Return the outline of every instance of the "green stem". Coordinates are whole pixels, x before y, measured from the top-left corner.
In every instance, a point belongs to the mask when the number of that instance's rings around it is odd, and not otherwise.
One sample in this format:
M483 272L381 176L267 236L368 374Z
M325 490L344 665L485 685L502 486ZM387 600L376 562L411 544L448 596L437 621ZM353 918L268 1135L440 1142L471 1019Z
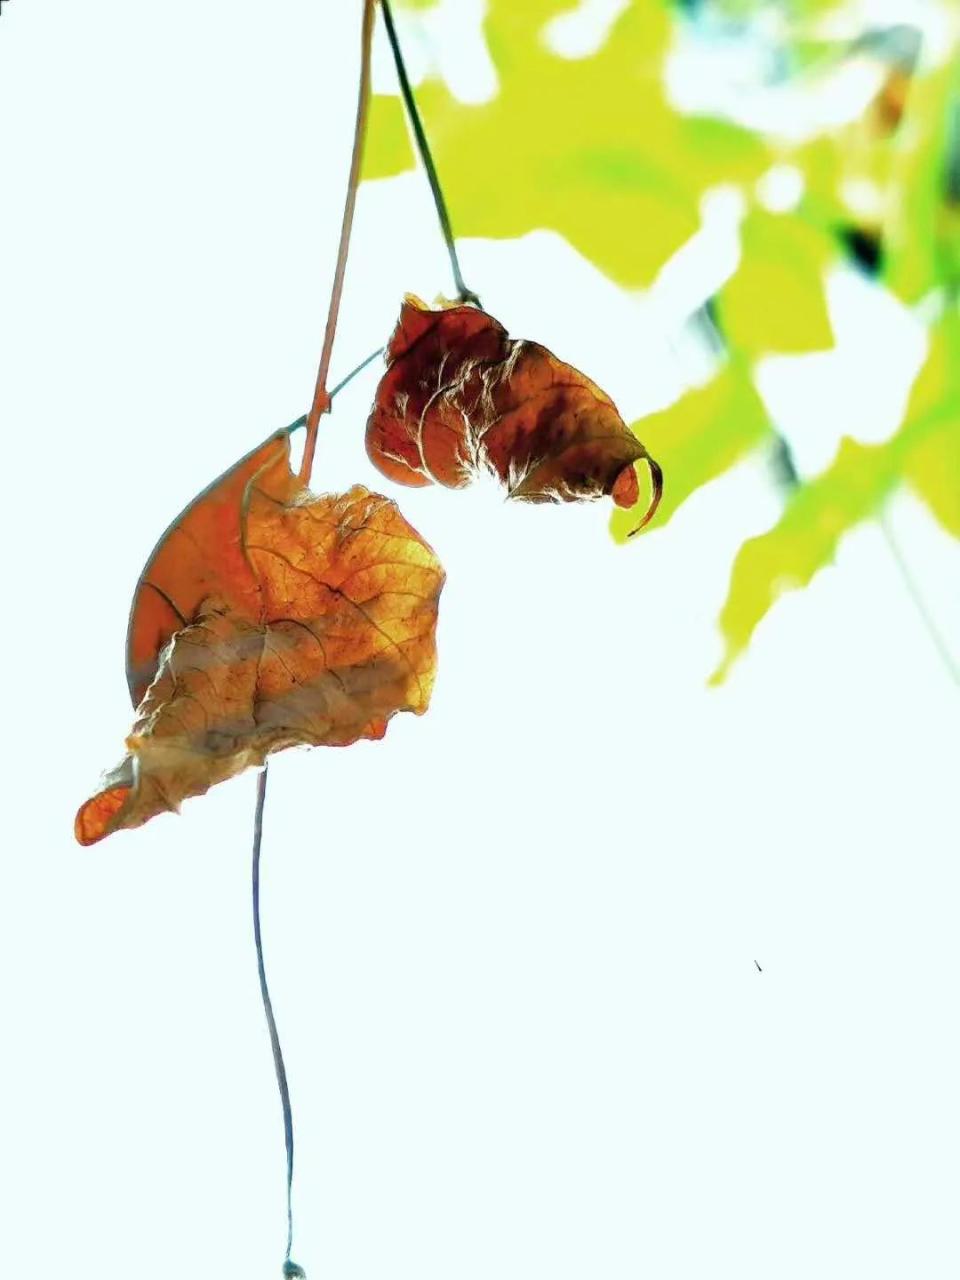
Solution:
M919 589L885 514L881 514L878 518L880 528L900 575L903 584L932 643L937 652L948 675L956 685L960 686L960 668Z
M386 31L393 55L403 99L421 161L427 175L443 237L446 244L459 301L480 306L480 298L465 284L458 257L453 230L446 202L406 68L391 10L389 0L380 0Z
M344 377L329 393L329 398L331 401L358 375L364 370L379 356L384 355L384 348L382 347L374 351Z

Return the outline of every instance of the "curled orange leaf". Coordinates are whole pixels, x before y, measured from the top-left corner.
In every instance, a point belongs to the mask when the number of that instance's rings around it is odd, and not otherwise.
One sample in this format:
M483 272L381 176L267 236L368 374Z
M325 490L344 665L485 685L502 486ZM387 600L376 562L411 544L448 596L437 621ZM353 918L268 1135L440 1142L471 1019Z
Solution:
M128 673L133 696L141 697L124 759L76 815L76 839L88 845L119 829L133 827L265 759L268 754L295 745L347 745L361 738L381 738L392 715L403 709L420 714L427 709L436 667L435 626L444 573L433 551L405 521L394 503L357 485L344 495L313 495L293 476L289 464L289 431L268 439L199 497L169 529L148 562L134 597L128 640Z
M138 705L156 674L161 648L191 619L206 596L218 596L242 613L256 614L260 599L258 580L243 551L243 514L252 482L281 501L293 495L296 484L287 463L289 450L283 442L303 423L302 419L256 447L198 495L165 531L148 559L134 592L127 635L127 680L134 706Z
M509 497L533 502L590 500L608 494L620 507L633 507L640 496L634 463L645 459L652 473L653 497L638 530L654 516L663 488L660 468L625 424L610 397L584 375L537 343L512 339L494 318L473 306L455 306L434 310L408 295L387 350L387 368L378 387L366 434L367 451L374 464L391 479L412 486L435 483L454 488L465 487L476 474L488 470L506 486Z

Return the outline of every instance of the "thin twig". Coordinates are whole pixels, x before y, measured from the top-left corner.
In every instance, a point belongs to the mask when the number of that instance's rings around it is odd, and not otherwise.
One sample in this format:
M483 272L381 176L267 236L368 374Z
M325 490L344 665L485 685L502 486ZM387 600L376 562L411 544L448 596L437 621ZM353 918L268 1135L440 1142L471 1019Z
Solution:
M933 645L939 656L948 675L956 685L960 686L960 666L952 654L927 604L922 595L890 526L887 516L882 512L878 519L879 526L898 570L904 586Z
M329 399L332 401L350 382L373 362L378 357L384 354L384 348L382 347L374 351L344 377L329 393Z
M292 1192L294 1149L293 1123L290 1095L284 1060L266 977L262 944L260 913L260 860L263 820L268 772L266 762L258 777L254 830L252 869L252 891L254 930L261 996L269 1032L277 1081L282 1105L287 1164L286 1179L287 1209L287 1240L283 1271L284 1277L305 1277L305 1273L290 1257L293 1239Z
M362 25L360 77L353 149L339 245L324 340L313 401L307 420L307 435L299 476L304 485L309 482L316 445L317 432L320 418L329 408L331 399L326 386L341 301L359 180L370 93L371 50L375 0L364 0Z
M391 11L389 0L380 0L384 21L396 68L402 95L419 154L428 179L442 233L448 252L459 301L480 306L479 297L464 283L456 248L454 235L445 199L410 82Z

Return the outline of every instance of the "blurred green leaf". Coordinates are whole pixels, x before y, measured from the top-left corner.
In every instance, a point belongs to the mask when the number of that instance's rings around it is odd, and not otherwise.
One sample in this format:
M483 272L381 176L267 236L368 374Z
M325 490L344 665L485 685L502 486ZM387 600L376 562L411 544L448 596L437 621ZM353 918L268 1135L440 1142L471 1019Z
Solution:
M805 188L803 212L811 214L820 225L828 225L849 219L849 213L841 198L840 187L844 172L844 152L837 134L819 135L789 151L789 163L799 168L803 175Z
M631 428L663 469L665 476L664 497L650 528L665 525L677 509L698 488L725 472L769 435L768 417L743 365L729 363L706 385L689 392L673 405L638 421ZM637 525L637 512L616 509L611 518L611 534L617 542L624 543Z
M946 155L952 103L958 94L958 71L955 59L948 59L941 69L915 78L907 100L905 117L896 138L895 192L885 230L887 247L885 281L896 294L908 302L915 302L944 281L944 268L950 260L944 256L947 207L945 201Z
M752 19L769 16L770 0L707 0L712 9L729 16L744 19ZM818 17L845 7L846 0L792 0L787 11L794 22L804 17Z
M816 572L832 559L841 535L875 510L896 479L895 451L888 446L865 446L845 437L834 463L823 475L797 489L779 522L766 533L744 543L734 562L728 596L718 621L727 645L724 659L709 681L719 685L726 677L733 662L746 649L757 626L783 592L806 587Z
M392 177L415 168L416 159L408 128L403 102L399 96L375 94L370 100L366 142L364 148L361 172L361 180L372 180Z
M945 529L960 539L960 401L955 401L937 428L912 451L905 464L905 478L926 503L935 517Z
M662 70L672 31L669 6L656 0L639 0L617 19L605 45L593 56L569 60L552 54L542 36L548 19L571 8L569 0L491 0L484 28L501 87L491 102L461 104L435 79L418 87L417 98L458 236L517 237L537 228L553 228L615 281L630 287L649 285L666 261L700 225L699 202L704 190L719 182L754 180L770 162L766 142L732 123L679 116L666 100ZM372 170L384 170L377 140L371 130Z
M796 354L834 346L834 338L823 289L824 270L837 253L835 241L821 230L790 215L751 210L742 226L742 262L737 272L722 289L717 298L719 325L734 349L751 359L770 353Z
M879 445L865 445L844 437L834 463L821 475L799 487L790 498L780 520L769 531L744 543L734 562L728 594L718 622L726 643L725 656L709 682L717 685L725 679L734 661L746 650L756 628L782 593L807 586L817 571L832 561L842 535L873 514L906 473L920 489L918 475L933 483L937 501L942 503L949 516L951 483L955 494L960 482L960 470L930 475L942 458L944 428L957 449L956 417L960 384L960 326L956 310L945 315L934 331L929 357L915 382L903 426L891 440ZM916 458L922 459L916 475L910 474ZM932 457L924 451L934 445Z
M921 374L911 401L912 418L928 424L928 429L920 433L905 457L903 465L904 478L925 502L934 516L948 532L960 538L960 313L955 306L944 315L934 333L934 340L926 368ZM912 419L908 410L907 422Z

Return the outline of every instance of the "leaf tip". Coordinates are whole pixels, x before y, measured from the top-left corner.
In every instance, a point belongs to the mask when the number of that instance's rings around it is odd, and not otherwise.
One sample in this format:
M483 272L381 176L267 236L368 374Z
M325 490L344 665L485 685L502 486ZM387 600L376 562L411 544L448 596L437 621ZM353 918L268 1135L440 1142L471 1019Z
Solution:
M734 665L744 651L744 646L728 644L723 657L707 680L707 687L712 688L719 688L725 684Z
M131 791L129 786L124 785L109 788L100 792L82 805L77 813L74 826L75 838L81 846L88 847L100 841L113 830L114 820L126 803Z
M662 467L648 454L644 454L644 458L650 469L652 493L647 510L640 523L627 533L627 539L633 538L652 521L661 503L664 488ZM618 487L623 476L622 472L614 487L612 496L619 505L626 505L618 495ZM629 471L633 476L633 469L632 464Z

